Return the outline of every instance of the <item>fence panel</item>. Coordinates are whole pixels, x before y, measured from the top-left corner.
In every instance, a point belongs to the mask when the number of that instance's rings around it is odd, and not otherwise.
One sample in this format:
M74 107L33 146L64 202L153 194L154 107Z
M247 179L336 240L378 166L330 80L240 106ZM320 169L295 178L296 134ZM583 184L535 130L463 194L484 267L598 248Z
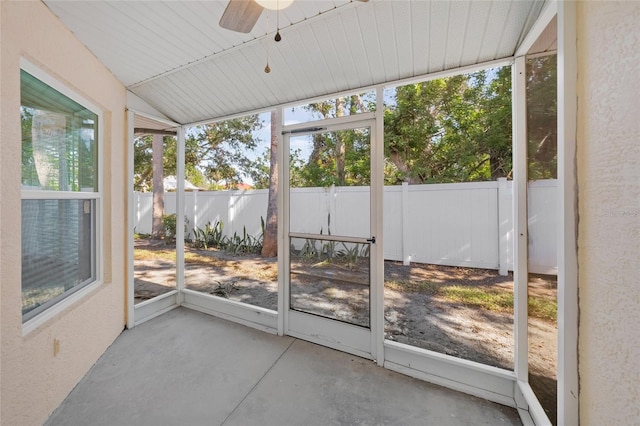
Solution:
M557 184L556 180L529 181L528 202L528 212L529 218L528 222L529 240L528 248L529 258L529 268L530 272L546 274L557 274L557 229L558 205Z
M478 183L423 185L409 185L408 223L402 226L409 226L411 238L407 246L411 261L446 265L488 268L498 268L497 186L495 182Z
M383 200L384 228L384 257L389 260L496 269L503 273L513 269L513 244L512 183L500 178L497 182L392 186L384 188ZM291 230L295 232L318 233L355 236L367 236L369 232L369 187L333 187L329 188L296 188L291 190ZM185 212L188 221L187 236L195 226L203 228L207 222L222 221L225 235L242 234L244 226L251 235L260 236L260 217L266 218L268 190L246 191L204 191L185 194ZM556 222L557 218L557 182L553 180L529 182L529 268L532 273L557 274ZM134 199L135 207L135 230L139 233L151 233L152 211L152 193L136 193ZM165 197L165 213L175 213L175 193L167 193Z
M410 235L405 235L403 231L403 224L407 219L403 220L403 216L408 212L408 208L403 208L406 202L406 194L405 189L408 185L403 183L403 186L389 186L384 188L383 201L383 210L384 258L389 260L402 261L409 261L403 250L404 241L408 242Z

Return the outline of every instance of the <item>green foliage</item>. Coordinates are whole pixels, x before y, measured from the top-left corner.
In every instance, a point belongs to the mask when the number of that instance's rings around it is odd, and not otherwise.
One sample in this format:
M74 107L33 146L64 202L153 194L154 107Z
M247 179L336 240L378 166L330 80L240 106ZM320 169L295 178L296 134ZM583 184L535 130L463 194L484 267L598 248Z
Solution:
M459 75L396 88L395 103L385 109L385 184L396 184L406 181L410 183L440 183L490 180L509 175L511 168L511 97L510 90L511 78L510 67L494 70L485 70L470 74Z
M385 280L385 286L396 290L420 293L443 299L449 302L455 302L492 311L503 312L513 312L514 300L512 291L496 288L489 288L482 286L454 285L445 285L429 281L401 281ZM528 300L528 312L530 316L552 322L557 321L557 303L554 299L529 295Z
M262 235L255 237L246 233L246 227L243 227L243 231L242 236L235 233L232 237L228 239L225 245L225 250L236 255L245 254L260 254L262 247Z
M367 129L354 129L330 132L317 133L312 136L304 150L300 149L293 149L290 153L290 179L292 187L317 187L370 185L370 136ZM357 114L375 110L375 95L371 92L310 104L302 108L312 113L315 117L325 119ZM308 156L303 157L303 153L309 152Z
M256 114L212 124L195 127L188 133L185 142L185 178L197 186L203 188L218 188L232 189L242 182L244 175L250 176L261 162L250 159L247 154L254 151L257 146L257 141L254 136L254 132L263 126ZM136 138L134 145L134 189L138 191L152 190L152 135ZM177 145L176 138L172 136L166 136L163 140L163 172L164 176L177 175Z
M317 249L316 244L317 240L313 239L305 239L304 243L298 254L299 256L307 259L311 259L315 257L320 256L320 251Z
M330 263L337 259L349 264L355 264L360 257L368 257L370 250L369 244L364 244L339 242L342 247L337 250L338 242L330 240L305 239L304 244L298 252L298 256L307 259L312 259L316 258L320 261ZM329 212L327 216L327 235L331 235L331 216ZM320 228L320 235L323 235L324 229ZM292 252L295 252L295 248L291 247Z
M261 216L261 234L257 237L247 233L245 226L241 235L234 232L233 236L228 237L223 234L223 223L217 220L212 226L210 222L206 224L204 229L194 227L194 239L193 243L196 248L219 248L236 255L245 254L257 254L261 252L265 223Z
M438 183L495 180L500 177L512 177L511 67L501 67L398 87L387 92L384 113L384 181L386 185L408 183ZM270 154L268 147L258 156L251 154L258 145L254 135L262 125L257 115L253 115L195 128L186 136L186 178L199 187L221 189L235 188L246 176L253 180L255 188L267 188L269 184ZM292 187L316 187L370 185L370 139L368 134L359 129L314 134L303 149L294 147L290 153L290 182ZM556 86L556 57L550 56L527 60L529 159L529 179L552 178L556 176L557 147ZM335 118L376 110L375 94L371 92L313 103L303 107L317 119ZM137 139L135 143L135 189L151 188L151 136ZM165 137L164 173L168 175L176 175L176 143L174 137ZM29 149L26 144L23 153L23 175L30 172ZM23 128L28 122L28 112L23 112Z
M347 245L346 243L342 242L343 249L338 251L338 256L344 259L347 263L354 264L356 263L360 256L360 252L361 248L359 243Z
M238 287L235 281L224 282L216 281L216 287L210 292L217 296L225 298L229 298L231 294L238 290Z
M220 221L216 221L212 226L210 221L206 224L204 229L196 227L193 229L194 235L193 245L197 248L202 248L207 249L210 247L220 247L224 246L226 237L223 234L223 223Z
M177 214L166 214L162 216L163 229L164 227L166 239L167 238L171 240L175 240L177 233ZM185 225L184 223L185 235L186 233L188 224L188 220L185 216Z
M530 180L557 178L557 55L551 55L527 60L527 120L528 142L528 176Z
M257 141L254 137L254 132L263 126L256 115L250 115L209 125L199 126L188 137L186 141L186 164L196 164L201 168L206 179L211 182L224 183L229 188L235 188L237 184L241 183L243 173L251 170L254 163L246 155L247 151L253 151L257 145Z
M141 233L137 232L137 231L134 227L134 239L137 240L149 239L153 236L151 234Z

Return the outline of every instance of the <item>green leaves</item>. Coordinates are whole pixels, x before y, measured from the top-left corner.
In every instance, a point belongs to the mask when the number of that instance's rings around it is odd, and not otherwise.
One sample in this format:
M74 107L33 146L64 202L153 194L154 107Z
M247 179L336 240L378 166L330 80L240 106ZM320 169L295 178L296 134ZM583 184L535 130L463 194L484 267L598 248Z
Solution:
M185 172L187 180L202 188L236 188L238 184L243 182L245 176L251 176L255 173L256 167L259 163L252 159L250 154L256 149L258 142L255 137L255 131L261 128L262 124L256 114L222 122L195 127L188 134L185 141ZM152 153L151 149L152 139L151 135L136 139L134 147L134 189L139 190L150 190L152 178ZM175 137L164 137L164 148L163 167L165 176L176 175L177 145Z
M410 183L437 183L491 180L507 175L511 169L511 121L510 68L504 68L497 70L484 70L471 74L459 75L396 88L395 102L385 110L385 153L387 160L385 171L385 184L396 184L406 181Z

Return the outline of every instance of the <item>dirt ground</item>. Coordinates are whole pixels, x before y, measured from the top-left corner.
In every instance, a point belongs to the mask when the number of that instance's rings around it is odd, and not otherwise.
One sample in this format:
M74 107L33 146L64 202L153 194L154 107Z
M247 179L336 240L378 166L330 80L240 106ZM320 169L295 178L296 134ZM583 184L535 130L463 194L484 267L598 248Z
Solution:
M514 365L513 313L506 311L490 310L445 298L432 292L423 292L418 284L414 287L385 285L385 338L394 341L505 369L512 370ZM185 284L186 288L277 311L277 259L250 255L234 256L221 251L185 248L186 252L198 256L198 260L187 261L185 269ZM369 310L369 289L353 264L345 265L320 263L307 259L294 259L292 266L291 304L293 308L364 326L368 326ZM385 261L385 282L421 283L426 282L436 285L470 287L494 291L513 292L513 275L499 276L498 271L419 264L405 266L398 262ZM557 326L553 321L529 317L529 355L530 383L551 419L555 419L556 383ZM137 301L146 300L175 288L175 262L157 260L135 260L135 292ZM554 276L532 276L529 281L529 294L557 301L557 284ZM136 242L137 247L167 250L166 246L150 246L144 242ZM214 258L213 264L202 262L202 258Z

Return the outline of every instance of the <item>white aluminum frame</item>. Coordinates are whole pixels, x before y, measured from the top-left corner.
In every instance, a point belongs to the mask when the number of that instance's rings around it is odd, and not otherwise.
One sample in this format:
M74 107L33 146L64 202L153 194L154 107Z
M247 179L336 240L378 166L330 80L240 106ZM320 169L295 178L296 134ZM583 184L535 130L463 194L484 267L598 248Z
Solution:
M137 115L163 123L170 127L178 127L178 157L177 172L184 174L184 128L173 122L160 118L154 117L146 113L128 109L127 114L127 226L126 234L127 254L126 264L127 268L126 325L128 329L147 321L180 306L182 299L181 289L184 283L184 228L176 227L177 239L181 236L178 232L182 232L182 243L176 242L176 289L135 305L134 253L134 232L133 225L135 221L133 205L134 184L133 186L134 170L135 116ZM181 199L184 206L184 188L178 192L177 208ZM185 219L178 218L178 213L184 210L177 209L176 221ZM180 182L178 178L178 188L180 188ZM178 253L182 249L182 256Z
M377 105L383 105L384 88L432 80L491 67L512 65L513 79L514 161L515 268L514 320L516 345L514 371L505 370L415 347L384 340L383 261L373 261L371 273L377 277L371 288L371 327L370 354L357 348L368 345L364 336L356 336L357 343L316 341L322 344L373 359L381 366L421 379L517 408L525 424L548 424L549 420L528 383L527 272L527 218L526 99L524 69L526 52L556 13L558 17L558 176L560 192L560 223L565 225L559 234L558 283L558 424L579 424L577 350L578 316L577 283L575 163L576 135L576 83L577 77L575 3L550 1L516 52L516 58L508 58L339 93L335 96L376 90ZM285 179L279 180L278 217L278 308L277 312L200 293L182 288L184 264L180 267L179 290L166 296L171 302L161 300L163 307L151 316L180 305L282 336L287 334L302 337L289 327L290 316L287 312L288 290L286 283L288 271L288 239L288 215ZM372 194L382 198L383 132L383 113L378 112L354 115L342 118L303 123L284 127L288 131L316 126L328 127L336 125L343 129L357 127L359 122L373 120L371 150L371 176ZM272 107L278 109L280 119L275 125L279 140L278 160L281 176L288 165L288 147L283 144L283 109L303 101ZM382 256L382 201L377 209L372 209L372 232L378 241L372 247L372 260ZM263 109L190 124L199 125L266 111ZM133 144L130 140L130 175L132 183ZM326 324L338 322L318 317L318 324ZM180 158L184 158L184 145L179 144ZM133 291L131 278L130 300L132 311ZM183 244L178 256L183 260ZM131 253L130 258L131 277L133 264ZM352 330L341 330L348 336ZM130 133L133 138L133 127L130 123ZM146 310L147 301L140 306ZM183 207L177 210L183 215Z
M384 285L383 278L379 273L382 263L382 235L375 235L382 225L377 223L382 213L382 176L379 170L382 163L382 144L378 137L376 117L382 114L370 113L362 113L349 116L302 123L283 127L281 142L279 148L281 175L279 179L279 188L282 201L282 210L279 210L279 229L282 254L278 259L279 276L281 276L282 300L283 334L289 335L380 362L384 358L380 352L384 331L381 327L383 314L380 308L383 298ZM293 131L315 128L322 130L311 130L299 133L301 135L359 128L370 128L370 148L370 235L362 237L311 235L313 234L290 232L290 224L289 163L288 159L290 148L289 141ZM369 329L310 314L293 310L289 308L290 292L289 286L290 278L290 251L289 238L303 238L307 237L365 243L374 234L377 242L370 244L370 313Z

